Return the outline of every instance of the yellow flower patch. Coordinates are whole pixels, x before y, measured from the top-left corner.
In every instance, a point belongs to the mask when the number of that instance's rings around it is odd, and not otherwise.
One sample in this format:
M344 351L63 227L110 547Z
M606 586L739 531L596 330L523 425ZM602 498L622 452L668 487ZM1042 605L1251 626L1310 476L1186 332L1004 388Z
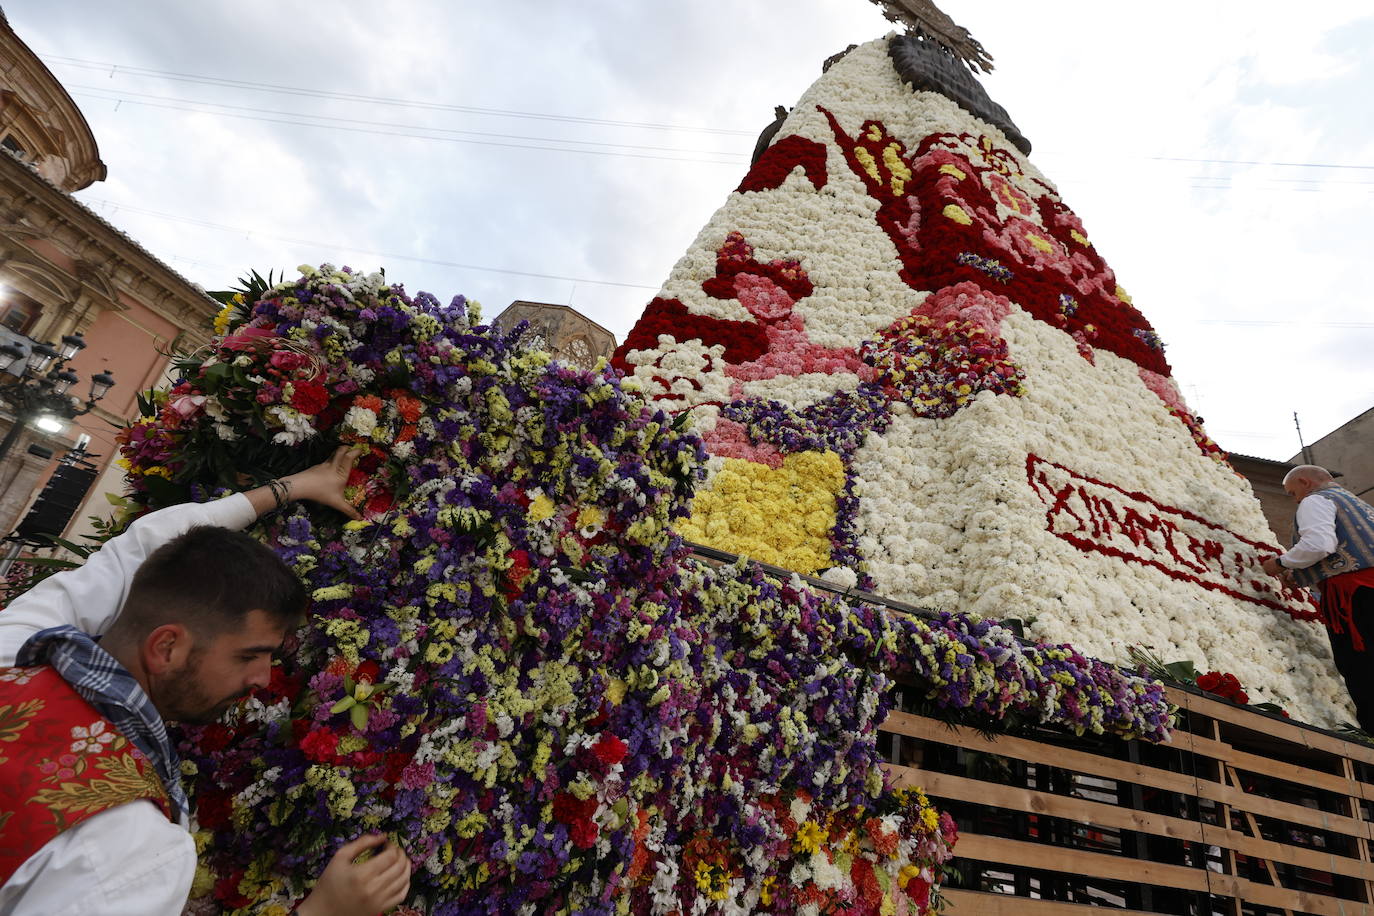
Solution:
M687 539L803 573L811 573L831 566L830 535L836 521L836 499L844 484L844 469L839 455L829 451L809 451L786 456L781 469L741 459L727 459L708 490L699 493L693 501L691 517L680 525L679 531Z

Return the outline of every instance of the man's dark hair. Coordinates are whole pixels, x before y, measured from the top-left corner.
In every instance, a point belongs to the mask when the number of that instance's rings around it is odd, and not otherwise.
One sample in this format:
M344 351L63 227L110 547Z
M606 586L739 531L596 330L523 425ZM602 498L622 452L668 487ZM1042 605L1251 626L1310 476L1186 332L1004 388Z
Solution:
M243 532L212 526L196 526L155 550L136 571L115 628L139 639L161 625L174 623L186 626L196 638L209 640L242 626L250 610L261 610L286 627L294 626L305 609L307 595L301 582L286 564L266 546Z

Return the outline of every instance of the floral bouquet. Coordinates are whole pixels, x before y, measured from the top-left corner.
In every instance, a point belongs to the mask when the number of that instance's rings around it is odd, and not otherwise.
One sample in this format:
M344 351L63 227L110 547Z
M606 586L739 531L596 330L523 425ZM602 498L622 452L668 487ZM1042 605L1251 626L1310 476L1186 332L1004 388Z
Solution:
M956 831L919 792L891 789L875 741L898 678L923 686L930 703L995 721L1020 714L1077 730L1163 738L1169 715L1157 684L1084 659L1065 647L1023 647L1001 628L953 617L922 621L821 595L745 561L717 568L695 562L675 531L702 473L703 447L607 367L578 370L482 324L476 306L457 297L448 307L372 276L323 266L289 282L261 285L225 307L212 345L182 361L173 387L144 397L145 416L128 429L123 448L135 509L200 498L300 469L345 442L368 448L350 484L365 518L353 523L303 504L263 522L258 531L312 590L312 613L265 687L229 722L183 732L184 770L194 794L202 862L195 893L230 912L283 912L341 843L365 830L391 833L415 863L414 906L435 913L933 913Z

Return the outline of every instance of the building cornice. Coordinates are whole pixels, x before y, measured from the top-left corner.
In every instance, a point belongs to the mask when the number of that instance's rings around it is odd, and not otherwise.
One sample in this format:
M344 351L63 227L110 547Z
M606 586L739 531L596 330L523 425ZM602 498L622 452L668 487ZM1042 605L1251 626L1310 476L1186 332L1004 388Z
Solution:
M43 97L19 99L26 107L42 112L53 121L47 131L55 145L53 149L44 151L65 158L70 166L69 177L72 189L81 189L105 178L108 170L100 158L97 143L88 123L75 101L37 55L23 42L4 19L0 16L0 46L10 74L7 81L12 87L21 83L12 76L15 72L24 77L22 84L39 91Z
M208 337L209 324L221 306L195 285L112 224L38 174L31 166L9 154L0 153L0 241L13 242L6 248L15 249L21 240L39 238L50 241L76 262L75 272L63 270L72 283L114 309L128 308L118 297L121 290L194 337Z

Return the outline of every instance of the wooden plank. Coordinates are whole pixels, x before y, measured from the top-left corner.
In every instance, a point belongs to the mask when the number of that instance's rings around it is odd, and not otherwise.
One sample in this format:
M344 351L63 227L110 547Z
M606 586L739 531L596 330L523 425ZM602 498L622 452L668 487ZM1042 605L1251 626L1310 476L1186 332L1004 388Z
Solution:
M1228 703L1200 696L1170 687L1166 687L1167 700L1177 706L1298 745L1367 763L1374 764L1374 746L1342 739L1332 735L1302 727L1286 721L1263 716Z
M1279 887L1283 886L1273 861L1265 859L1262 860L1269 878L1269 882L1272 886ZM1254 837L1261 837L1261 831L1255 816L1248 812L1244 812L1244 816L1250 831L1250 835ZM1226 763L1225 767L1228 779L1234 787L1239 788L1243 785L1234 766ZM1292 916L1291 910L1283 909L1285 916Z
M1157 863L1132 858L975 834L961 835L955 848L958 857L1000 864L1067 873L1133 883L1170 887L1241 899L1245 902L1325 916L1371 915L1369 908L1356 901L1254 883L1234 875L1226 875L1198 868Z
M1225 803L1239 810L1348 836L1354 838L1370 838L1371 824L1345 816L1284 802L1215 783L1199 781L1198 796Z
M1374 880L1374 864L1359 859L1263 839L1257 834L1252 837L1222 826L1203 824L1197 821L1129 809L1110 804L1075 798L1018 787L994 784L955 775L888 765L898 787L920 787L931 797L953 799L977 799L980 805L1067 819L1100 827L1134 831L1174 840L1214 845L1253 857L1341 875L1362 880Z
M1223 784L1170 771L1009 736L985 737L973 730L894 710L883 724L883 730L928 741L1070 770L1081 773L1129 782L1228 804L1252 813L1356 837L1371 837L1371 824L1348 817L1247 793Z
M935 742L1046 765L1052 758L1053 766L1082 773L1130 782L1184 794L1194 794L1197 781L1189 775L1041 743L1030 739L1005 736L985 737L973 730L894 710L883 724L883 730Z
M1367 862L1371 862L1370 845L1370 840L1363 838L1356 841L1357 846L1356 853L1361 860ZM1358 799L1348 799L1349 811L1352 817L1358 820L1365 820L1363 806ZM1374 902L1374 882L1366 880L1362 886L1364 902ZM1355 780L1355 765L1350 759L1346 758L1342 760L1344 774L1350 779Z
M1181 841L1204 842L1203 825L1196 821L1135 810L1114 805L1013 786L994 784L960 776L890 765L895 784L902 787L921 787L928 795L951 799L977 799L979 806L1002 808L1040 815L1064 818L1096 826L1137 831Z
M970 833L960 835L955 848L956 857L1141 884L1145 884L1238 897L1241 879L1197 868L1159 863L1114 855Z
M1179 729L1172 732L1169 741L1162 746L1190 752L1213 760L1224 761L1230 758L1231 745L1221 741L1209 738Z
M1249 753L1233 748L1228 763L1239 769L1281 779L1299 785L1308 785L1344 796L1361 796L1360 783L1327 772L1297 765ZM1344 758L1331 758L1338 766Z
M954 916L1045 916L1100 916L1102 909L1093 905L1061 902L957 889L941 889L941 896L950 903L949 912ZM1108 912L1113 916L1152 916L1145 911L1111 908Z

